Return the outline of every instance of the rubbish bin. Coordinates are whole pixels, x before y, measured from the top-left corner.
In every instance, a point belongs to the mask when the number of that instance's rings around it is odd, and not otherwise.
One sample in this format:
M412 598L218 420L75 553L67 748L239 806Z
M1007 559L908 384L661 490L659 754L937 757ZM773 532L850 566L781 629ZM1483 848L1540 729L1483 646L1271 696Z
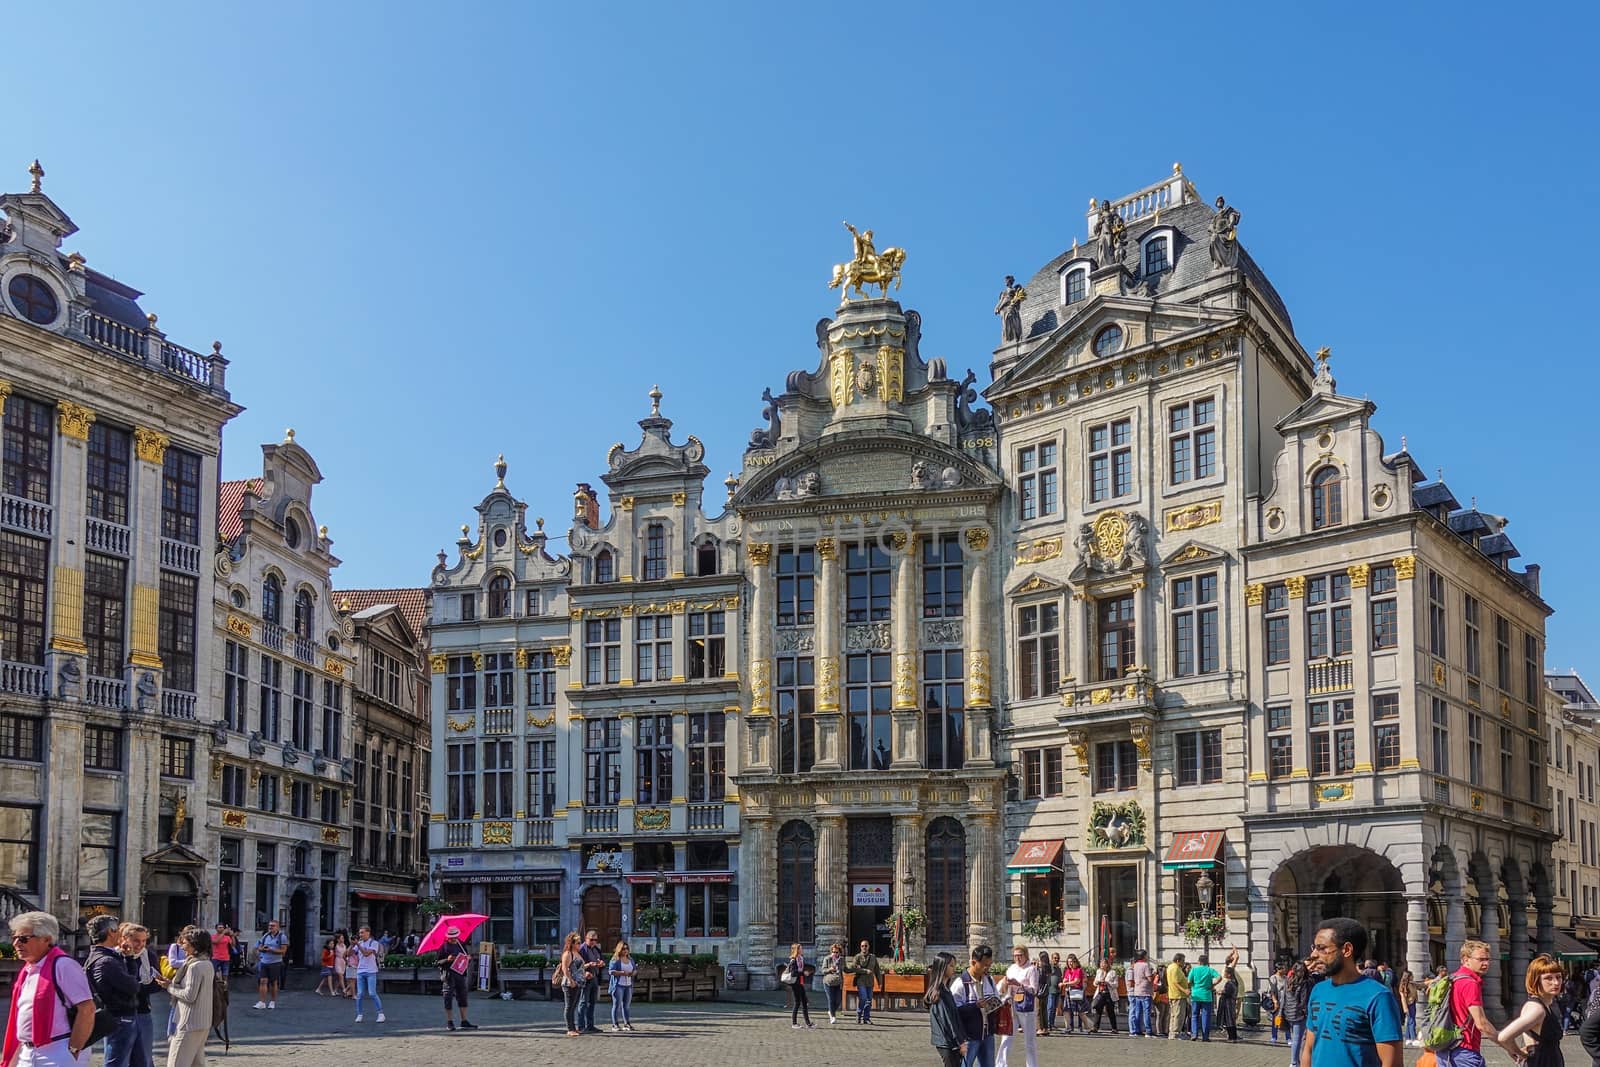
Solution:
M1261 1021L1261 1001L1260 994L1254 991L1243 994L1240 1019L1245 1026L1255 1027L1259 1026Z
M738 962L730 962L726 965L725 974L725 986L731 990L749 990L749 975L744 966Z

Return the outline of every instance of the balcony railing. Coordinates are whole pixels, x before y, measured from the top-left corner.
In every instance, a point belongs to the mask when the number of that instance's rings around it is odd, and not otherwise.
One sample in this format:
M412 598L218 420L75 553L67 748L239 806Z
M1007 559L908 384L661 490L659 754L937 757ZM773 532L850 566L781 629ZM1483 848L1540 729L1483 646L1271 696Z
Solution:
M162 693L162 713L164 717L177 719L194 720L196 716L197 698L195 694L165 689Z
M223 391L226 360L221 356L220 344L214 345L212 354L207 356L174 344L156 332L137 329L93 312L84 314L82 325L83 336L91 344L147 366L156 367L207 388Z
M445 828L445 847L471 847L473 843L473 824L469 822L447 822Z
M486 709L483 713L483 733L488 734L508 734L515 732L516 720L516 714L514 709L502 708Z
M527 821L527 845L532 846L547 846L554 844L554 836L555 820L551 818L532 818Z
M164 537L160 543L160 562L161 568L198 576L200 572L200 546Z
M284 627L279 624L263 621L261 626L262 634L262 642L267 648L279 652L283 651L285 636L287 632Z
M1353 665L1350 659L1311 663L1307 668L1307 692L1313 695L1353 690Z
M713 804L689 804L687 826L690 831L703 830L721 830L724 825L724 806L720 803Z
M585 808L583 812L583 826L585 834L598 833L617 833L619 823L618 808L612 807L596 808Z
M131 538L131 529L127 526L110 522L90 516L86 519L85 545L91 551L126 557L130 554Z
M294 656L301 661L308 664L316 664L316 647L314 641L302 636L294 635L292 651Z
M111 709L124 709L127 705L127 684L124 680L89 676L86 681L85 692L86 703L94 706Z
M24 664L0 661L0 691L39 697L45 696L47 692L47 675L44 667Z
M36 535L47 536L51 535L53 510L51 505L15 496L0 494L0 526Z

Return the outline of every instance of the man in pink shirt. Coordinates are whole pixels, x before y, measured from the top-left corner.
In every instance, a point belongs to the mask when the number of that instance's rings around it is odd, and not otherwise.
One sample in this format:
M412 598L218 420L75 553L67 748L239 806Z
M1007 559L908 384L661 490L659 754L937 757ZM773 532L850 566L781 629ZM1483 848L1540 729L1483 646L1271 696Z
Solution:
M0 1059L0 1067L86 1067L91 1057L86 1045L94 1024L95 1007L88 979L80 965L55 947L60 931L57 918L45 912L25 912L10 919L12 945L24 965L15 984ZM69 1023L66 1005L75 1006L75 1018Z

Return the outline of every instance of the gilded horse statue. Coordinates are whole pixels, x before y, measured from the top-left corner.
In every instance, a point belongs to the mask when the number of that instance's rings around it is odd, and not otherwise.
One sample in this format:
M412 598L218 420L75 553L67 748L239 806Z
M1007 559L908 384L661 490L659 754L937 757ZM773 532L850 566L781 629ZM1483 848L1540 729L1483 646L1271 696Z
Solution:
M844 287L844 299L849 300L849 290L853 288L858 297L866 297L863 285L878 285L885 296L891 284L898 290L901 282L900 273L906 258L906 252L903 248L891 247L880 253L876 252L873 242L873 230L859 232L846 221L845 226L852 234L854 241L854 257L849 263L835 264L829 289Z

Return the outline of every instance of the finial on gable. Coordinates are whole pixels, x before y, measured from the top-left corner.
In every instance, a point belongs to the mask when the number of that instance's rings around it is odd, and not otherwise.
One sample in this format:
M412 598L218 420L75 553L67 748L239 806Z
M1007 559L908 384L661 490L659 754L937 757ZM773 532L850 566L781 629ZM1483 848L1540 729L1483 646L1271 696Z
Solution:
M46 174L39 160L36 158L28 169L28 173L32 176L30 193L37 194L42 193L42 179Z
M653 385L652 389L648 395L651 401L651 417L660 417L660 404L664 394L659 390L659 385Z
M505 477L508 467L502 452L497 457L494 468L497 478L496 489L505 489Z
M295 443L296 431L292 428L286 428L285 433L284 444L291 444Z

